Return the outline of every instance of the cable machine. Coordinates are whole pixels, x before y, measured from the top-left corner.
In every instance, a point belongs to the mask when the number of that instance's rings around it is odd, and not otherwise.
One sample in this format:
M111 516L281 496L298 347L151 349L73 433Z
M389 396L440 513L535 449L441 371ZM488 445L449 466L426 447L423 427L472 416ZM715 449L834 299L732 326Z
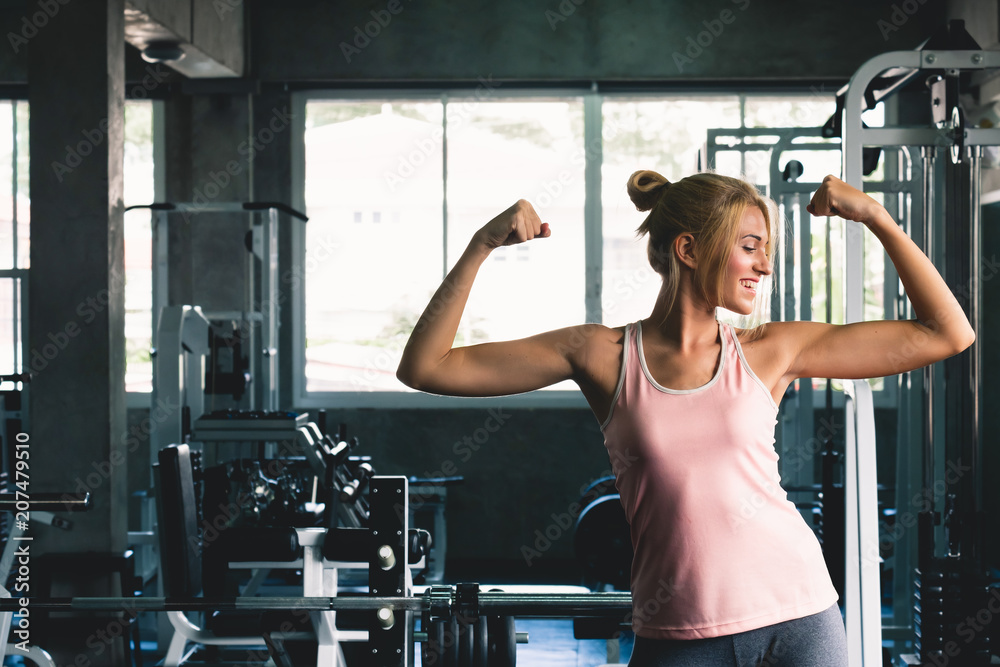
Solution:
M861 188L863 150L869 146L919 147L923 169L924 226L922 238L916 238L942 271L982 341L980 188L981 146L1000 144L1000 130L969 128L958 95L970 71L1000 68L1000 53L980 50L957 20L916 51L892 52L871 59L858 70L842 95L843 180ZM967 618L975 619L988 604L991 587L983 555L981 345L974 345L969 351L924 370L919 382L923 406L921 449L922 489L916 506L896 509L915 512L918 544L917 566L914 571L913 625L915 653L902 656L906 665L958 664L990 665L989 631L964 632ZM867 128L860 119L863 111L912 80L923 78L930 89L931 127ZM863 235L847 233L845 294L848 322L863 319ZM862 580L856 596L862 599L863 638L880 638L868 618L879 608L866 605L869 586ZM868 641L864 641L863 664L878 664ZM860 480L874 475L863 460L857 470Z
M851 666L884 665L882 638L912 643L914 653L902 655L903 665L990 665L990 629L983 617L1000 590L986 571L984 536L981 352L982 336L980 177L982 147L1000 145L1000 130L969 127L958 94L967 90L972 72L1000 68L1000 53L981 50L957 21L915 50L883 54L865 63L837 95L837 111L823 128L745 128L710 130L705 151L710 168L721 151L737 151L745 174L748 154L769 150L768 172L758 169L759 186L779 204L779 218L788 221L785 243L774 268L778 298L772 304L772 319L811 319L815 223L803 211L818 182L805 182L797 159L822 162L821 151L840 151L843 180L861 190L881 194L886 208L942 271L973 324L980 342L964 353L925 370L886 379L877 401L896 410L897 449L895 488L878 487L876 473L875 399L868 381L845 381L843 398L826 388L826 419L841 403L845 408L843 522L837 516L840 495L829 495L828 464L842 453L824 445L823 480L817 479L817 466L783 467L781 476L789 492L823 488L821 532L827 552L832 538L845 559L828 563L845 607ZM785 397L777 438L782 455L812 445L808 454L816 454L822 400L809 383L801 383ZM843 224L845 323L864 320L866 266L863 227L853 223ZM887 122L885 127L869 128L861 120L862 113L903 90L931 90L924 126ZM890 263L886 260L883 297L887 317L905 319L913 316ZM829 219L826 224L826 319L830 322L830 243L836 240ZM883 618L881 573L893 570L891 613ZM879 503L895 496L895 507L880 510ZM880 163L880 175L863 181ZM892 563L881 562L888 550Z

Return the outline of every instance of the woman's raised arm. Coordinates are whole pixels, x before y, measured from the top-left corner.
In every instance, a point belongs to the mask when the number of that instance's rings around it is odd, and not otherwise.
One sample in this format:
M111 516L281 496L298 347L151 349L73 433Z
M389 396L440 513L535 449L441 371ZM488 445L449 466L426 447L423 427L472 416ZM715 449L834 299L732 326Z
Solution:
M481 265L493 250L504 245L512 245L551 235L547 223L543 223L528 201L520 200L480 229L434 295L416 324L404 351L396 378L412 388L438 394L460 396L494 396L531 391L572 377L573 367L570 356L580 349L579 334L572 329L559 330L520 340L454 348L453 343L474 281Z
M806 377L863 378L885 376L919 368L959 353L969 347L975 340L974 331L958 302L934 265L897 224L878 202L833 176L827 176L807 208L815 216L837 215L863 224L878 238L894 265L917 318L911 321L873 321L843 325L797 322L775 328L793 354L786 378Z

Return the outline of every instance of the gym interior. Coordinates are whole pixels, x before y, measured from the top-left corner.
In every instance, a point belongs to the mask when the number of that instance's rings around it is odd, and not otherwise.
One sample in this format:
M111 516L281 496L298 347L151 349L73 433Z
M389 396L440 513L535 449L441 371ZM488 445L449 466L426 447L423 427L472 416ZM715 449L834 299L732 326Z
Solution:
M857 383L823 378L795 382L781 403L775 442L784 490L819 537L843 607L852 665L991 665L1000 659L1000 565L998 455L988 443L998 418L988 380L996 366L1000 176L1000 3L983 0L620 2L569 0L495 2L264 0L14 0L0 8L0 380L4 596L0 596L3 664L72 665L602 665L628 662L630 541L600 427L574 384L498 399L447 398L410 391L394 373L420 311L477 228L519 198L530 200L555 232L546 242L507 248L488 260L458 332L460 344L519 337L584 321L618 326L647 316L660 284L634 231L642 219L624 193L628 174L649 167L674 180L706 168L747 179L775 201L784 232L770 302L771 319L840 323L914 316L882 249L840 218L813 218L804 208L825 174L836 174L877 198L935 262L977 329L973 348L929 369Z

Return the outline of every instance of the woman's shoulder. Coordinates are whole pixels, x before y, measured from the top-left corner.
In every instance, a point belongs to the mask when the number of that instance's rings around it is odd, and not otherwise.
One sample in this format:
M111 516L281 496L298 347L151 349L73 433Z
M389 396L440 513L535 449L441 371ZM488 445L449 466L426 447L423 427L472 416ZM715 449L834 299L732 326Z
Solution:
M621 349L625 336L626 326L610 327L606 325L589 323L575 326L566 330L570 342L580 349L595 351L614 348Z
M600 374L609 369L617 369L621 358L625 337L626 326L611 327L601 324L583 324L565 329L562 342L564 354L572 359L575 366L589 376Z
M787 322L771 322L747 329L734 329L737 339L747 361L758 375L765 375L772 371L781 373L800 352L816 328L830 326L819 323L796 321Z
M618 382L623 356L626 326L611 327L600 324L585 324L572 328L566 343L573 347L569 352L575 372L575 379L583 391L596 415L602 422L607 413Z
M778 321L774 322L766 322L753 327L741 328L733 326L733 330L739 338L742 343L745 340L757 340L778 337L789 332L798 322L791 322Z
M738 328L734 326L733 330L739 341L743 345L758 343L783 346L794 340L808 337L815 329L829 326L822 323L799 321L779 321L766 323L750 328Z

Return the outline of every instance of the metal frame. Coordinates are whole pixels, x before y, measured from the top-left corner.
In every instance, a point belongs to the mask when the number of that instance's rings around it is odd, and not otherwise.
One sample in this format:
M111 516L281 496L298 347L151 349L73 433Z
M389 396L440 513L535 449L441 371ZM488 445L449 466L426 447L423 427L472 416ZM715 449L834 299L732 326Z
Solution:
M877 478L875 441L874 405L870 385L865 380L851 380L844 383L847 402L845 481L846 516L845 547L846 551L845 612L850 665L882 666L881 633L880 568L878 520Z
M880 589L878 579L871 581L869 570L878 555L877 500L873 491L876 467L874 429L869 429L862 424L867 406L860 385L854 383L858 432L847 453L851 456L848 496L851 512L847 514L849 551L857 551L857 558L847 560L860 566L848 571L848 605L861 613L854 618L848 613L848 635L853 665L881 665L881 655L876 652L881 643L880 617L872 611L879 608ZM1000 68L1000 52L979 51L897 51L880 55L866 62L851 79L846 92L843 129L843 173L845 182L857 188L862 188L862 154L864 146L950 146L955 142L950 129L942 130L926 128L864 128L860 117L865 108L865 92L873 80L887 70L899 68L917 70L926 68L963 70ZM854 322L863 320L863 228L849 223L846 229L845 321ZM972 146L1000 144L1000 130L966 129L963 142ZM874 555L865 552L866 545L875 544Z
M150 434L150 455L154 461L159 450L172 444L181 444L184 440L183 426L184 416L180 406L189 407L191 423L204 412L204 357L208 352L208 337L209 323L198 306L167 306L159 310L159 322L155 332L157 353L154 357L153 390L151 394L151 404L154 410L158 405L167 405L162 423Z
M202 314L208 319L237 319L260 324L259 341L254 328L250 328L250 372L261 392L260 406L257 406L257 388L253 389L250 393L250 409L277 410L279 404L278 337L278 207L273 206L263 209L267 214L251 224L254 255L261 260L259 308L233 311L207 311ZM155 321L162 309L169 303L168 288L169 265L168 242L170 214L183 214L187 216L209 213L249 213L253 217L258 210L249 208L244 203L234 202L156 204L128 208L153 208L153 249L152 308ZM252 304L257 289L252 266L247 275L249 297ZM161 343L154 338L154 349L159 349ZM154 395L157 380L154 372Z
M373 611L383 608L402 611L428 611L442 586L427 587L422 595L312 596L239 597L226 599L155 597L146 596L133 598L115 597L30 598L32 608L59 611L108 611L167 612L291 610L318 611ZM620 618L632 611L632 600L629 592L511 592L489 590L478 594L479 607L485 613L531 618L587 617L592 618ZM13 598L0 598L0 612L18 610L19 601ZM456 604L452 589L443 604L449 612Z

